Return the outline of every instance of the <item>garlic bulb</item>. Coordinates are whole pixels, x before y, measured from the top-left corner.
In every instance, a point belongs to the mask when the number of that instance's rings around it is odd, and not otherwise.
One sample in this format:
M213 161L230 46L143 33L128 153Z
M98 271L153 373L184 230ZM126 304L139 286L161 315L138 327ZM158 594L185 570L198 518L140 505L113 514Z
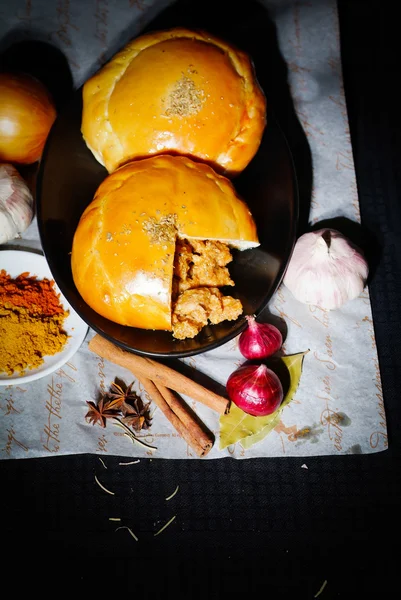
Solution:
M33 198L28 186L18 172L15 167L9 164L0 164L0 245L19 236L22 232L26 230L33 218Z
M368 275L368 265L361 251L343 235L334 229L323 229L303 234L296 242L292 256L283 281L285 285L299 301L308 304L312 304L328 310L337 309L348 301L354 299L363 291Z

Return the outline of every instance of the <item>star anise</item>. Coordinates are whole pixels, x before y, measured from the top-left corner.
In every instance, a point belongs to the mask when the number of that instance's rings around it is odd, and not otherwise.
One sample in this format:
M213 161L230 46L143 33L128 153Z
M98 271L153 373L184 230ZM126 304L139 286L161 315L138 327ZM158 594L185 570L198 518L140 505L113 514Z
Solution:
M151 426L150 407L150 402L144 404L142 400L138 395L135 399L130 399L129 403L126 403L126 409L125 416L120 420L127 425L131 426L134 430L139 431L142 429L147 429Z
M132 390L133 382L124 390L120 385L115 382L112 382L111 387L111 391L107 393L107 397L110 398L108 405L109 408L121 411L125 415L129 407L127 403L138 398L137 394Z
M118 415L117 411L110 408L110 403L105 403L105 399L106 398L102 397L97 404L91 401L86 402L89 407L89 410L85 417L86 420L94 425L98 422L102 427L106 427L106 419L115 417Z

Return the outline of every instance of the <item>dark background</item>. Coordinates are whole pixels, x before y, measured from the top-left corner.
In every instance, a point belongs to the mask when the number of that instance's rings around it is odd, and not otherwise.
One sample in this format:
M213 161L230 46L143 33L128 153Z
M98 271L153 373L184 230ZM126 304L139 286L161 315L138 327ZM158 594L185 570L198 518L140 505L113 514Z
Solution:
M118 457L103 457L107 471L96 456L77 456L5 461L0 461L0 544L3 582L17 589L60 596L71 584L76 592L111 588L109 594L139 597L225 598L240 593L243 597L259 595L271 598L314 598L324 581L328 581L319 598L387 598L399 588L398 543L400 530L401 366L400 110L398 45L399 35L394 2L339 1L344 80L363 226L378 253L370 291L388 425L389 450L378 454L331 457L196 461L144 460L133 466L120 466ZM177 520L157 538L152 534L174 514ZM141 541L135 542L126 530L114 531L121 524L130 526ZM105 494L93 480L95 475L116 495ZM164 500L179 484L179 491L172 500ZM121 517L123 523L109 522L109 517Z

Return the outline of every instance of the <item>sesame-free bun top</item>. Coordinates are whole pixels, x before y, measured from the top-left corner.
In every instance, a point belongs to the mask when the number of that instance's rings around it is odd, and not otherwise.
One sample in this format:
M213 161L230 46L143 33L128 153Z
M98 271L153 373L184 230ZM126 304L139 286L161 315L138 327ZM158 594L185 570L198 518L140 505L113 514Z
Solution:
M74 236L72 250L72 274L77 289L87 304L99 314L119 324L148 329L171 330L171 302L174 256L176 237L219 240L239 249L253 248L259 245L255 223L245 202L238 197L230 181L214 172L208 165L195 162L185 157L159 156L132 162L118 169L101 183L93 200L85 210L80 220Z
M132 41L83 85L82 134L87 145L99 162L105 166L109 173L130 160L165 153L176 153L203 160L227 176L238 174L245 168L258 150L265 125L266 113L265 97L256 79L252 63L248 55L225 42L205 32L177 28L165 31L159 31L141 36Z

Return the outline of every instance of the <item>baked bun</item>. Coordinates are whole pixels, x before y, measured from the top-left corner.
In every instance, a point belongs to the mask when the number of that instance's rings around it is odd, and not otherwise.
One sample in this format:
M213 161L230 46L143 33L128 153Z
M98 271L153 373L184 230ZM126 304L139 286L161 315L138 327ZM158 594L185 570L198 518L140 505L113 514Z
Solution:
M108 176L100 185L93 200L83 213L74 236L72 250L72 273L76 287L87 304L104 317L120 324L146 329L171 330L172 290L174 255L176 238L218 240L238 249L252 248L259 245L255 224L247 206L237 195L230 181L214 172L208 165L195 162L185 157L158 156L129 163Z
M225 42L205 32L177 28L143 35L132 41L83 86L82 134L87 145L99 162L105 166L109 173L130 160L166 153L177 153L207 162L216 170L230 176L241 172L257 152L265 126L266 102L255 76L252 63L248 55Z

